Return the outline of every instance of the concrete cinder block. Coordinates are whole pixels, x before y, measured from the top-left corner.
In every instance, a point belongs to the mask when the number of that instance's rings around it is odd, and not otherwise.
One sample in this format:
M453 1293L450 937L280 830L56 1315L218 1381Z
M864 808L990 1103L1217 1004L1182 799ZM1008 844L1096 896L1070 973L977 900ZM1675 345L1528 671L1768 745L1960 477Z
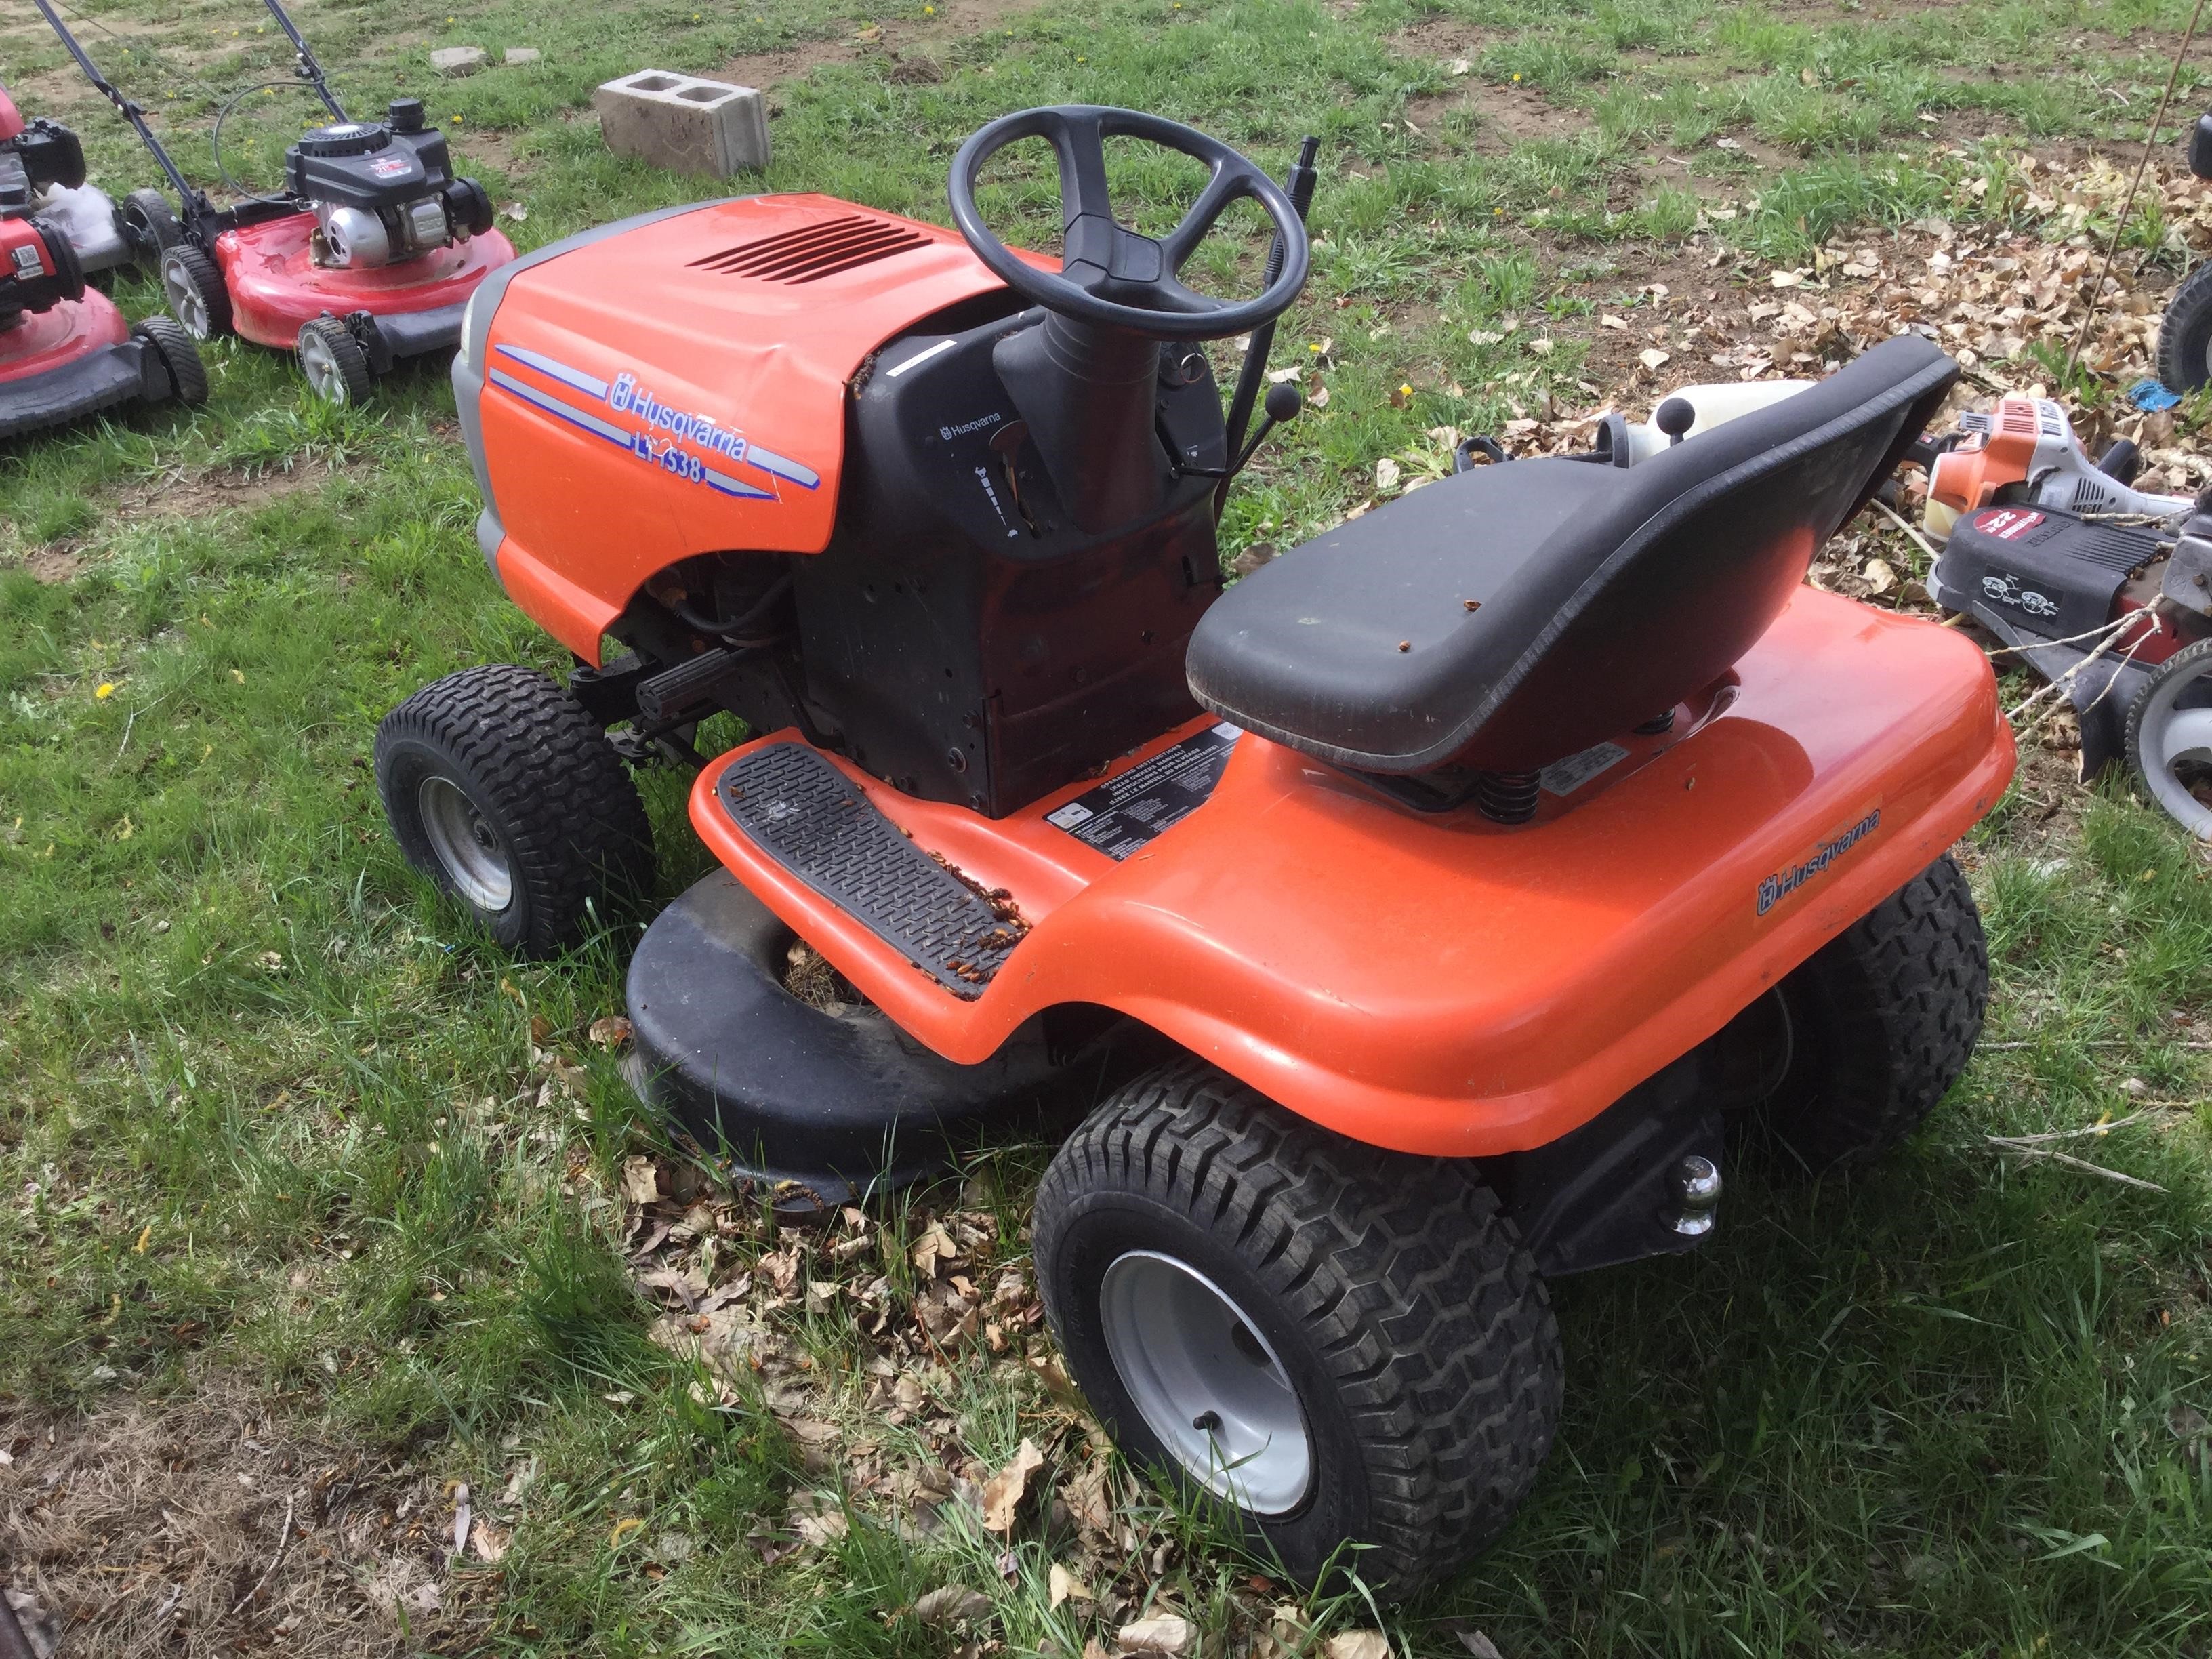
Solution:
M488 60L487 49L477 46L459 46L434 50L430 55L433 68L440 74L456 76L471 74L484 67Z
M542 53L539 49L523 47L507 47L504 52L504 62L507 66L522 66L535 64L541 60Z
M723 176L766 167L771 153L765 100L758 90L668 71L647 70L601 85L592 98L609 149L672 171Z

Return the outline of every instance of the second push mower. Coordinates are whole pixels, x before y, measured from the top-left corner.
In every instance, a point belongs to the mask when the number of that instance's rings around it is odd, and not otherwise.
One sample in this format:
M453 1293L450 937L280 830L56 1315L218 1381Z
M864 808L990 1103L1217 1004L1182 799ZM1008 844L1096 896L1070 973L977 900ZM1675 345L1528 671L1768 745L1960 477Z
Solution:
M107 296L89 288L79 236L88 236L98 257L103 219L84 211L99 193L86 185L82 153L73 133L46 118L25 123L4 93L0 91L0 441L125 407L172 402L192 404L206 400L207 381L192 339L167 316L131 325ZM105 222L112 237L112 211Z
M454 174L445 136L428 124L419 99L393 100L381 121L355 121L343 107L306 42L277 0L264 1L295 48L299 76L320 100L332 120L304 134L286 151L283 194L247 197L221 210L183 173L136 103L103 76L49 0L34 1L82 72L131 125L167 178L172 196L150 189L131 193L122 215L141 257L156 265L172 314L198 341L233 334L264 346L295 352L314 392L336 403L358 402L398 361L450 349L459 339L465 306L486 276L514 258L513 245L495 228L492 201L479 183Z
M391 713L375 745L381 795L405 853L503 940L556 949L652 875L648 825L622 755L691 757L690 822L720 864L646 929L628 973L642 1096L744 1170L834 1201L930 1167L945 1139L1056 1078L1073 1093L1101 1030L1132 1030L1171 1053L1101 1103L1053 1157L1035 1207L1036 1274L1054 1337L1102 1420L1132 1458L1218 1499L1296 1576L1343 1567L1401 1594L1449 1571L1497 1535L1535 1480L1559 1423L1564 1364L1547 1278L1710 1245L1731 1146L1761 1144L1810 1165L1876 1156L1910 1135L1968 1062L1987 993L1984 935L1950 845L1999 800L2015 758L1988 663L1970 641L1803 585L1810 559L1903 459L1959 373L1926 341L1893 339L1823 380L1622 467L1559 457L1471 467L1327 532L1224 591L1216 537L1219 492L1258 444L1244 432L1273 331L1308 273L1302 192L1192 128L1130 110L1054 106L1006 117L969 137L951 166L953 232L817 195L773 196L661 211L560 242L486 284L453 374L485 501L478 539L505 592L579 659L566 686L515 666L460 671ZM1010 249L980 210L981 167L1024 139L1057 155L1065 252L1056 263ZM1107 142L1159 143L1207 169L1188 216L1157 240L1127 228L1109 197ZM1226 207L1251 199L1277 237L1256 296L1201 295L1179 275ZM1203 343L1250 334L1246 368L1227 417ZM837 996L808 1000L786 980L794 940L836 969ZM709 761L694 754L699 720L729 711L750 735Z

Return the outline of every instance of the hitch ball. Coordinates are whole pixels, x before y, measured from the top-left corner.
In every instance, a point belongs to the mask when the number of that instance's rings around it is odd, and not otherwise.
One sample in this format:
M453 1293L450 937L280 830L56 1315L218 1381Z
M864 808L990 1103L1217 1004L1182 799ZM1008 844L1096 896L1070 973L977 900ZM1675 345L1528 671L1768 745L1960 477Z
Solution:
M1700 1237L1712 1231L1723 1186L1721 1173L1711 1159L1693 1153L1680 1159L1669 1173L1668 1183L1673 1202L1667 1223L1674 1232L1686 1237Z

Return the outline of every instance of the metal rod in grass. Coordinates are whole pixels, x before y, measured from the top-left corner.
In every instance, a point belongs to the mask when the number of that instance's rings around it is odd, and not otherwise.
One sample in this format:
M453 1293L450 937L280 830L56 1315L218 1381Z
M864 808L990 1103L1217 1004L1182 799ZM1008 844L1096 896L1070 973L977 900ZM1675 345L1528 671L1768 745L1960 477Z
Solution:
M2116 220L2083 318L2069 353L2061 378L2062 387L2073 373L2103 301L2104 291L2124 227L2148 165L2187 51L2193 41L2204 10L2205 0L2197 0L2191 17L2170 66L2169 73L2144 141L2143 151Z

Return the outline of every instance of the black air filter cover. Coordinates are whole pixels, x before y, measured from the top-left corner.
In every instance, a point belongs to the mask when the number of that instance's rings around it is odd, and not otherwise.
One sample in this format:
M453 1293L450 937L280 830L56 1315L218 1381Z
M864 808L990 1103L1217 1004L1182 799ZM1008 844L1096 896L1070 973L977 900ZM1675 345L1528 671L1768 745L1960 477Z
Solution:
M2022 504L1989 506L1962 515L1951 533L1935 572L1938 584L1957 600L1974 601L2001 609L2024 628L2048 637L2063 637L2093 629L2109 619L2118 592L2131 574L2159 556L2159 538L2145 530L2087 522L2057 510Z

